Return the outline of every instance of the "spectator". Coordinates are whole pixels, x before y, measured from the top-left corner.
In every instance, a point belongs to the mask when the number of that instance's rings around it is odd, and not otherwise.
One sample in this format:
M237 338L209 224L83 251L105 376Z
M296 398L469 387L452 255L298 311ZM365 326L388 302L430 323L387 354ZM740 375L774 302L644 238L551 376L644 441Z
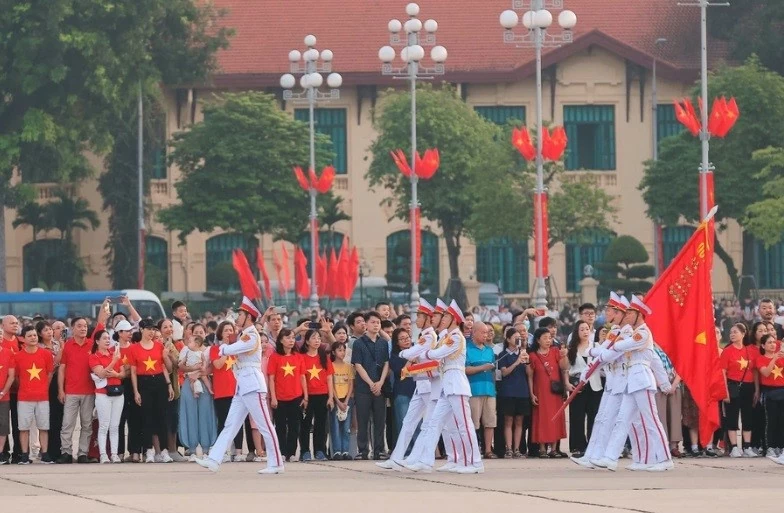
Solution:
M166 463L173 461L164 445L168 436L167 415L168 403L174 399L174 390L169 374L173 368L172 363L163 345L153 339L156 327L152 320L146 319L140 322L142 337L139 343L133 346L129 359L135 403L141 407L142 429L142 444L146 451L145 463L155 463L158 455L158 461ZM153 440L157 435L157 444Z
M358 424L358 459L368 460L369 455L368 438L369 426L372 417L373 429L373 459L386 459L386 454L383 449L386 407L384 393L389 394L389 386L387 378L389 370L389 359L388 342L380 336L382 319L378 312L372 311L365 315L365 321L367 333L355 341L352 353L352 363L355 368L356 375L355 382L355 400Z
M350 351L353 349L353 345L356 340L364 335L366 330L366 323L363 314L359 312L352 312L347 319L347 324L351 332L348 340L347 347Z
M48 395L49 386L54 370L54 360L52 354L48 351L39 347L37 331L31 326L22 327L21 335L24 341L23 347L15 356L15 371L19 378L18 401L18 423L20 434L19 440L21 452L18 464L26 465L31 463L29 456L30 442L30 431L34 420L39 433L39 440L41 451L41 463L53 464L48 452L49 408Z
M131 352L133 345L141 340L141 331L132 332L132 325L127 321L118 323L115 328L114 337L120 347L121 359L125 374L122 384L124 393L124 404L118 430L120 434L119 438L118 453L121 457L126 453L125 433L127 424L128 437L127 446L129 457L126 461L137 463L141 463L142 445L142 430L141 411L134 399L133 388L130 376L130 364Z
M596 306L591 303L584 303L578 308L579 316L579 320L588 324L589 328L589 340L592 341L595 339L595 330L594 326L596 321ZM573 328L567 339L567 344L571 341L574 330Z
M766 422L765 417L765 409L761 400L762 390L755 391L753 402L751 445L753 450L758 456L764 455L767 447L765 441ZM754 354L755 359L764 354L764 346L761 339L767 334L767 328L762 321L753 323L748 335L750 342L749 347L751 347L753 354L759 352L759 355ZM760 373L755 364L753 372ZM759 376L755 376L755 380L759 381Z
M497 458L492 451L493 434L497 424L496 405L495 370L495 355L488 335L490 331L483 322L474 322L471 340L466 342L466 350L465 371L470 385L471 395L469 402L474 429L478 430L483 426L484 458L489 459Z
M314 454L317 461L326 461L327 414L334 404L333 371L332 363L322 345L320 333L315 330L308 330L304 337L304 343L301 349L301 363L306 384L308 401L305 410L305 415L300 431L300 443L301 461L310 461ZM313 433L313 453L310 445L311 428Z
M388 302L384 301L376 303L374 311L378 313L382 321L387 320L391 320L392 311L391 306Z
M171 311L172 319L177 322L184 327L186 324L189 317L187 308L186 304L182 301L177 300L172 303L171 307Z
M349 414L353 407L353 387L354 375L352 366L345 361L346 355L346 342L337 341L332 344L333 378L333 385L335 396L335 404L330 413L330 432L331 454L333 460L350 460L349 447L351 418Z
M680 458L682 455L678 447L683 438L682 421L681 417L682 407L682 394L681 379L675 370L671 360L666 354L658 345L654 345L654 351L658 356L662 363L663 368L667 373L671 388L669 392L657 391L656 396L658 414L670 444L670 453L673 458Z
M62 453L58 463L69 463L73 461L72 451L73 437L77 416L80 420L80 431L77 460L78 463L98 462L88 457L89 445L92 428L92 417L95 400L95 387L90 375L89 358L94 341L87 336L88 324L86 318L78 317L72 320L73 337L64 344L58 374L58 398L64 406L63 423L61 434L61 447ZM110 313L108 297L100 308L95 332L99 332L105 329L104 323Z
M307 407L309 400L306 379L302 361L302 355L294 350L295 344L294 332L284 327L279 333L276 342L276 352L271 355L268 365L269 390L271 406L274 410L274 417L275 427L281 450L282 455L288 463L296 452L302 419L303 409Z
M760 300L758 308L759 314L761 321L774 324L775 331L774 337L778 340L784 339L784 327L780 324L775 324L776 309L772 300L768 298L764 298Z
M404 314L399 316L393 321L395 326L399 328L402 328L411 333L412 327L411 317Z
M125 376L125 369L122 363L122 353L119 343L112 349L110 347L111 340L108 331L100 331L93 334L94 341L89 360L89 365L95 381L95 403L99 424L97 440L100 454L100 463L118 463L122 461L118 455L119 439L119 426L124 404L124 395L122 385L122 380ZM111 459L107 453L107 434L111 449ZM123 327L122 323L127 321L122 319L117 325Z
M217 422L216 427L216 433L223 431L228 414L236 389L236 380L232 367L236 361L236 357L219 355L219 345L229 344L234 340L235 334L234 324L229 321L222 321L216 331L216 345L210 348L209 357L213 380L213 405ZM242 453L243 435L241 428L234 437L234 444L235 458ZM226 453L222 458L222 463L232 462L232 455ZM195 459L192 452L190 458Z
M171 368L168 372L175 398L168 402L166 407L167 417L167 438L160 443L166 448L169 456L174 462L182 462L187 460L177 451L177 432L180 421L179 417L181 388L184 382L184 373L178 369L180 352L194 336L206 337L206 331L203 325L194 322L188 323L188 336L183 335L176 323L167 319L162 319L157 323L157 328L160 334L160 338L168 359L171 363Z
M581 458L584 454L592 432L595 417L598 411L603 391L601 380L599 373L594 373L589 379L588 383L569 405L569 445L573 458ZM566 391L570 393L579 383L581 374L590 366L594 359L588 353L594 345L591 333L591 325L583 318L590 317L585 313L589 310L583 305L581 309L581 319L575 323L573 330L569 337L567 356L569 366L567 372ZM592 315L595 317L595 309Z
M210 320L206 323L207 335L205 338L205 343L209 346L215 345L216 341L216 334L218 323L214 320Z
M531 442L539 445L539 458L559 458L567 456L555 449L555 444L566 436L565 423L565 418L562 416L554 422L551 420L564 401L563 395L565 390L560 371L569 368L565 347L560 350L553 347L552 336L550 329L546 327L540 327L534 332L533 352L528 369L529 390L531 390L531 401L533 406Z
M49 385L49 427L48 454L50 458L54 461L58 460L61 454L61 446L60 433L62 428L63 412L63 405L58 399L58 384L56 379L52 379ZM57 337L51 323L47 321L40 321L35 324L39 340L39 346L47 350L52 354L54 362L54 372L56 373L59 367L63 343L59 337L62 335L62 328L60 329ZM58 320L55 324L63 325Z
M730 343L722 352L720 357L721 367L725 377L728 394L724 401L724 427L727 433L730 445L728 451L731 457L756 456L751 450L751 443L755 389L758 393L759 384L755 377L755 366L757 357L755 348L749 346L750 341L746 340L747 329L743 323L736 323L730 330ZM741 445L737 443L738 419L740 413L743 428Z
M180 389L179 412L178 416L179 422L178 428L179 439L189 454L196 454L197 447L201 447L202 453L206 453L215 442L217 438L217 427L213 396L214 390L209 382L207 368L210 363L210 351L204 345L204 338L198 335L194 335L193 340L181 350L178 356L180 371L188 375L186 381ZM194 385L206 379L201 392L197 394ZM193 351L197 346L202 346L200 350ZM189 360L189 356L195 356L194 360Z
M766 457L775 460L780 456L784 447L784 376L781 371L784 367L784 352L777 348L777 342L774 336L764 335L761 340L765 353L758 358L756 365L759 371L766 417L766 436L767 448ZM20 417L20 430L21 428L21 415Z
M404 328L400 327L394 330L392 334L392 352L389 363L390 371L393 377L393 389L392 393L394 412L394 426L396 433L400 433L401 428L416 386L415 380L411 379L401 380L401 373L403 369L409 362L400 356L400 352L411 347L412 343L410 332Z
M10 391L16 375L15 362L15 352L5 344L0 344L0 448L5 447L10 430ZM9 463L8 456L4 455L0 460L0 465ZM7 318L11 316L4 316ZM5 317L3 322L5 323Z
M501 379L498 389L498 404L504 423L505 458L523 458L520 448L522 443L523 425L524 417L531 415L530 394L527 373L529 358L523 336L514 328L507 328L504 339L505 347L498 357L497 365L501 375Z

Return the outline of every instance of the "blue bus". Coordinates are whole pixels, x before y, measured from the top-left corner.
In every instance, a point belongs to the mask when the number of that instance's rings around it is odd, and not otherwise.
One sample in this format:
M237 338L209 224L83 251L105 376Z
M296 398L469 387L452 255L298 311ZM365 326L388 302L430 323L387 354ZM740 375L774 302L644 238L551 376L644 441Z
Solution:
M20 317L32 317L40 315L46 318L63 320L79 316L93 318L97 317L98 310L106 297L112 298L111 308L112 312L120 311L127 314L127 309L119 303L120 296L128 296L134 307L142 318L150 317L154 319L165 318L166 314L158 297L152 292L134 289L95 291L63 292L54 291L50 292L34 289L30 292L8 293L0 293L0 316L10 314Z

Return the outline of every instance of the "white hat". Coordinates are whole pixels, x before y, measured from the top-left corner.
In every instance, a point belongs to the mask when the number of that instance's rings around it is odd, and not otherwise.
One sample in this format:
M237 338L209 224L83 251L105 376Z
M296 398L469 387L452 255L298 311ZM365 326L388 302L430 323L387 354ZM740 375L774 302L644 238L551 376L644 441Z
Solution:
M617 293L610 291L610 298L607 304L607 306L624 312L628 306L623 303L621 299Z
M132 325L128 321L124 319L117 323L117 324L114 329L115 332L124 331L131 331L132 329Z
M436 305L434 312L435 314L441 313L441 314L445 313L448 307L440 298L437 298Z
M637 296L633 294L631 301L630 309L635 310L642 313L646 315L652 315L652 310Z
M252 316L254 320L259 318L262 314L249 298L243 296L242 302L239 308L240 311L244 311Z
M453 319L459 323L465 323L465 318L459 306L454 299L453 299L448 308L446 313L452 315Z
M628 299L624 296L619 296L619 300L621 304L622 305L623 305L625 309L629 309L631 305Z
M434 311L434 307L427 301L423 298L420 297L419 302L419 306L417 312L424 314L428 316L432 316Z

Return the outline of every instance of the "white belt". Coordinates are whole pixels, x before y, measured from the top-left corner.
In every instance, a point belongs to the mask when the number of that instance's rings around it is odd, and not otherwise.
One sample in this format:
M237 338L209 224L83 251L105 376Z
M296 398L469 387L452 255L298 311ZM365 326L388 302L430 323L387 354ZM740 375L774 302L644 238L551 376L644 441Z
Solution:
M235 364L232 369L237 369L237 370L241 369L250 368L259 368L260 371L260 363L256 364L252 364L248 363L250 364Z
M639 365L642 366L649 368L651 367L650 362L644 361L639 361L637 362L633 362L628 364L627 367L628 368Z

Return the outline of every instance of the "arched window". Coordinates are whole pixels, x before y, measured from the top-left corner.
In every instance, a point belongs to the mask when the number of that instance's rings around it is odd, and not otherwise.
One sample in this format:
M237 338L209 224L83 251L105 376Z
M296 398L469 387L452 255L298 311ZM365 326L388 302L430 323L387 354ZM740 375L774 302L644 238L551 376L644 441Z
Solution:
M511 241L506 238L500 238L477 246L476 262L477 278L478 282L499 284L503 293L528 293L528 272L529 268L528 247L527 241Z
M332 231L333 232L320 232L318 236L319 246L319 252L323 252L328 257L331 250L334 248L336 255L339 254L345 235L341 233ZM308 278L311 274L311 235L309 231L300 237L299 245L305 255L307 263L307 268Z
M23 286L24 290L29 290L42 284L46 288L52 287L56 283L60 281L58 274L58 270L62 270L62 266L58 264L62 256L63 241L59 239L40 239L36 241L26 244L23 248Z
M566 278L567 292L573 293L580 292L580 287L579 283L584 277L584 269L586 265L590 265L596 268L596 264L602 261L606 250L614 234L600 231L590 231L578 237L569 238L566 243ZM596 273L593 278L597 278Z
M232 251L236 248L247 249L247 240L244 236L237 234L221 234L209 238L206 242L206 274L207 290L217 290L224 291L238 286L231 263Z
M781 242L768 248L760 241L755 240L754 245L754 273L757 283L758 289L779 289L784 288L784 242Z
M411 246L410 231L402 230L388 235L386 242L387 269L386 278L390 289L402 292L410 292L411 280ZM440 281L439 262L439 238L429 231L422 231L422 255L419 290L422 295L435 296L439 294Z
M152 236L146 236L146 259L145 282L145 287L150 290L157 291L157 290L164 291L169 290L168 244L166 240L160 237Z
M662 247L665 269L672 261L696 229L691 226L674 226L672 227L664 227L662 230ZM661 268L661 273L665 270Z

